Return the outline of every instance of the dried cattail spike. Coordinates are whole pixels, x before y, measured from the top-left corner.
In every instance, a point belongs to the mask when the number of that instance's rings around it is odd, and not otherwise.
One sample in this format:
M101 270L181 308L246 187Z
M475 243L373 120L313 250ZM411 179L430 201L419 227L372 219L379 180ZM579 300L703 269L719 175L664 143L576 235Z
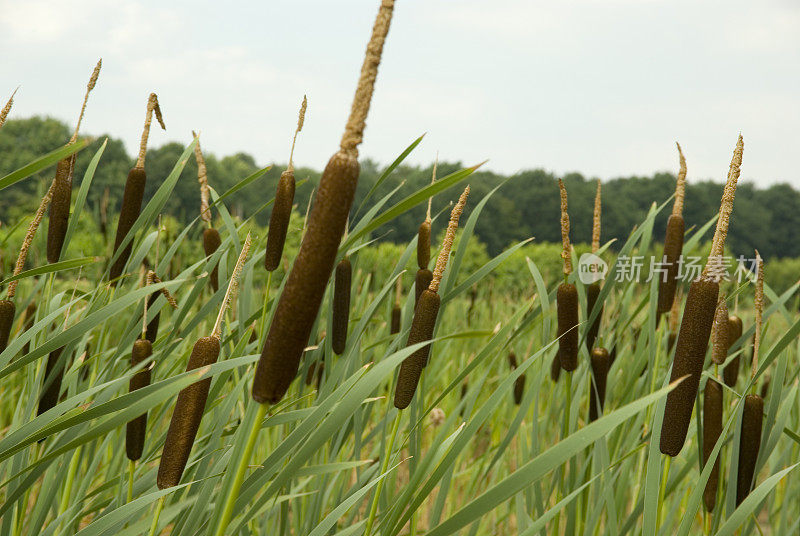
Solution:
M748 394L745 398L741 424L738 465L737 469L736 506L738 507L749 494L754 482L756 462L759 454L763 423L763 409L764 403L762 397L756 394Z
M49 353L45 369L43 389L37 409L37 416L38 416L53 408L58 403L64 371L66 367L66 363L62 362L61 357L64 348L63 346Z
M558 354L562 368L568 372L577 369L578 361L578 294L574 284L562 283L557 290L557 331L559 346Z
M713 362L719 365L724 363L727 357L730 337L728 322L729 318L727 306L723 295L720 300L715 313L712 330L712 350L711 357Z
M350 260L345 256L337 265L335 269L332 316L332 348L335 354L339 355L343 354L346 346L350 307L352 276L352 268Z
M178 304L175 298L166 287L162 287L159 291L165 298L170 306L174 309L178 309ZM154 271L150 270L147 275L148 280L148 284L157 283L162 283L163 281L158 277Z
M158 122L164 131L165 127L157 96L154 92L149 95L147 106L146 117L141 138L138 156L135 168L144 169L147 145L152 119L154 111Z
M723 374L724 383L729 387L733 388L736 384L738 377L740 358L740 354L733 358L729 364L724 367ZM728 337L729 335L728 346L729 349L742 335L743 331L743 324L741 319L735 315L731 315L728 320Z
M660 452L674 457L678 455L684 445L698 388L718 300L719 285L716 281L700 278L691 283L677 340L670 382L673 383L686 376L667 396L664 413L660 444Z
M179 483L189 458L203 415L212 378L206 378L185 388L179 393L166 437L157 476L157 484L160 490L171 487ZM187 372L216 363L220 352L220 341L216 336L199 338L193 348L187 366Z
M265 259L265 267L267 271L275 271L280 264L290 220L295 191L295 176L292 170L288 169L281 174L278 182L268 230Z
M287 170L292 171L294 170L293 159L293 154L297 137L304 125L305 115L307 108L307 99L305 95L304 95L300 110L299 112L297 126L293 138Z
M207 168L200 144L199 135L192 131L192 135L196 139L196 143L194 149L198 171L198 180L200 187L201 201L200 218L209 225L211 225L211 214L209 206L210 192L207 175Z
M330 277L355 193L360 170L357 147L361 140L382 50L394 4L392 0L383 0L367 50L352 108L339 151L332 156L322 174L301 246L277 303L254 378L252 397L259 403L274 403L280 400L297 374L301 357L308 341Z
M702 444L703 458L703 465L705 466L721 434L722 430L723 396L722 386L716 381L708 378L704 390L703 417L703 440ZM706 510L710 512L715 508L719 474L719 456L715 461L704 490L703 499Z
M558 179L558 184L560 192L560 220L562 243L562 251L561 255L564 265L563 271L566 276L572 272L572 263L571 259L569 234L570 228L570 222L567 207L567 193L562 179Z
M610 365L610 356L608 351L604 348L594 348L591 353L591 363L592 373L590 385L590 398L589 417L591 423L602 415L604 406L608 373Z
M144 444L147 420L147 412L128 422L126 428L126 453L129 460L135 461L141 458ZM150 341L145 339L137 339L134 343L131 355L131 368L134 368L147 359L152 355L152 345ZM129 392L133 392L149 385L151 380L151 368L148 365L140 370L130 379L129 386Z
M13 302L7 299L3 300L0 300L0 353L6 349L9 339L14 320L16 308Z
M8 116L13 105L13 100L18 88L14 90L14 91L4 107L0 111L0 129L3 126Z
M451 216L441 248L438 256L436 262L432 280L428 288L433 292L437 293L450 253L458 226L459 219L462 213L470 191L469 184L465 189L451 212Z
M31 245L52 196L55 183L51 183L50 187L42 199L38 208L28 228L17 259L13 273L14 276L19 275L23 270L28 251ZM9 283L7 293L8 299L13 299L15 295L18 284L18 280L14 280Z
M601 182L598 178L595 200L594 204L592 236L591 253L596 253L599 249L600 245L601 223Z
M680 167L677 179L672 215L678 216L682 216L684 201L687 170L686 161L679 144L676 140L676 144L679 154L679 163Z
M221 244L221 238L218 231L214 227L209 227L203 230L203 246L206 257L209 257L214 254ZM218 290L218 263L214 265L214 266L210 275L210 284L215 294Z
M764 280L764 272L763 261L756 249L756 259L757 269L755 294L754 298L755 320L755 330L753 344L752 368L751 377L754 378L758 369L758 362L763 319L764 299L764 292L763 288Z
M78 121L69 143L74 144L77 140L78 135L90 93L94 88L98 79L100 70L102 66L102 58L98 60L88 83Z
M354 158L358 158L358 146L362 142L364 130L376 79L385 40L390 26L394 5L394 0L382 0L380 8L374 24L371 37L367 48L349 118L340 145L342 152Z
M226 293L212 332L212 337L220 338L221 332L221 324L225 313L237 292L239 280L243 266L249 252L251 245L251 236L249 231L231 275Z
M586 347L588 351L591 351L597 338L598 333L603 312L603 305L601 304L597 315L594 321L587 329L585 340ZM601 289L599 281L585 287L587 300L586 317L588 319L597 302Z
M719 273L721 268L720 264L722 257L729 224L730 216L732 212L736 189L741 167L743 150L743 139L740 133L733 155L726 183L724 189L718 218L708 262L703 271L703 277L712 278L718 281L722 274Z

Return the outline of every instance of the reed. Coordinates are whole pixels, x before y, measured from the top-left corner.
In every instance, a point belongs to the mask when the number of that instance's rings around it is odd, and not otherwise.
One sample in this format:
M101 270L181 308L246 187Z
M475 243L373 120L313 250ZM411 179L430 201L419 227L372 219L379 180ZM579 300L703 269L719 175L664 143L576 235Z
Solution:
M703 466L705 466L722 432L723 392L721 384L709 377L705 385L703 396L703 437L702 442ZM719 455L715 461L705 487L703 495L704 506L708 512L712 512L715 508L719 476Z
M69 221L71 201L72 183L76 155L74 154L58 162L54 182L54 186L49 214L47 242L47 259L49 263L57 263L61 255ZM88 83L77 124L68 145L76 143L82 120L84 116L89 96L96 84L102 64L102 58L96 65Z
M276 306L256 370L252 391L253 399L261 404L274 404L280 400L297 374L299 363L319 310L329 278L333 269L338 249L353 200L359 176L358 146L361 142L384 42L389 29L394 5L393 0L383 0L377 16L362 68L350 115L340 145L340 150L333 155L323 171L301 245Z
M293 153L297 136L303 128L308 99L304 96L301 106L291 148L288 167L281 175L278 182L268 230L265 258L265 269L270 272L276 270L280 264L291 215L296 185L293 161Z
M735 148L722 198L718 219L709 257L701 275L691 283L676 344L670 383L682 380L666 397L660 445L661 453L676 457L684 445L698 388L718 301L721 261L742 160L743 142L740 134Z
M130 256L133 245L132 240L122 249L121 244L132 228L140 214L146 183L145 162L147 146L153 114L154 114L161 128L165 130L162 114L156 94L151 92L148 99L145 119L137 161L133 169L129 172L124 190L121 208L116 233L112 257L117 256L116 261L111 265L109 278L113 285L117 284Z
M590 387L590 394L589 417L590 422L595 421L603 412L606 394L607 379L610 365L610 357L609 353L604 347L594 348L591 352L591 365L592 371Z
M440 298L438 294L439 285L448 261L460 217L469 194L469 186L467 186L452 211L444 240L437 258L432 280L429 287L422 292L418 305L415 310L406 346L411 346L432 339L440 305ZM418 385L421 374L428 361L430 349L430 343L420 348L405 359L401 365L397 380L394 397L394 404L397 409L405 409L410 404Z
M343 354L346 346L350 307L352 275L352 266L349 258L345 257L335 267L332 315L332 335L331 339L333 352L338 355Z
M682 215L685 195L686 167L686 161L679 144L675 142L679 153L680 166L676 186L674 203L672 212L668 219L662 260L666 267L666 273L660 278L659 285L657 311L660 315L669 311L674 301L678 280L678 262L681 255L684 237L684 220Z

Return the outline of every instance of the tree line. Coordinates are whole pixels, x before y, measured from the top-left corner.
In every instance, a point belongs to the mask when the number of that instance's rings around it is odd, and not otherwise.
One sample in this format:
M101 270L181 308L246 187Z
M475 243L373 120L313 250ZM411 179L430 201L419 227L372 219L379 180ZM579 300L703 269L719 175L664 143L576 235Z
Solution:
M537 242L560 242L558 176L541 169L530 169L508 176L479 169L470 180L473 201L480 199L499 186L486 205L476 227L476 234L490 255L495 255L512 243L533 236ZM788 184L775 184L763 189L744 181L739 185L727 243L733 255L751 255L756 246L764 258L800 257L800 193ZM632 176L603 181L602 239L623 242L635 225L642 221L653 203L665 203L674 192L676 176L671 173L657 173L652 176ZM52 118L33 117L7 121L0 136L0 177L65 143L72 130L64 123ZM120 140L102 134L77 156L74 185L77 189L89 162L103 142L108 142L89 193L87 208L98 220L103 196L108 195L108 215L117 214L127 173L135 162ZM0 200L0 220L6 227L31 214L52 179L52 169L5 189ZM573 242L590 242L596 181L574 172L563 176L568 192ZM254 158L244 152L222 157L206 153L209 183L220 194L259 169ZM687 227L703 225L718 212L723 183L710 181L692 182L687 187L684 215ZM285 164L276 162L262 179L230 196L227 205L234 216L249 217L269 200ZM190 221L199 215L200 200L195 160L190 158L164 211L181 221ZM388 194L402 183L394 198L399 199L429 184L433 167L401 165L376 189L374 200ZM151 196L173 168L185 147L176 142L149 149L146 164L148 180L146 197ZM400 243L412 239L427 209L423 204L381 228L379 240ZM296 161L296 178L304 183L298 187L295 199L298 212L304 213L321 172ZM358 206L378 180L385 167L364 158L354 208ZM449 190L433 198L433 214L445 210L455 194ZM465 167L461 162L439 162L438 177L443 177ZM663 237L670 205L657 216L654 233ZM260 225L268 223L269 208L254 215ZM470 203L465 216L476 203Z

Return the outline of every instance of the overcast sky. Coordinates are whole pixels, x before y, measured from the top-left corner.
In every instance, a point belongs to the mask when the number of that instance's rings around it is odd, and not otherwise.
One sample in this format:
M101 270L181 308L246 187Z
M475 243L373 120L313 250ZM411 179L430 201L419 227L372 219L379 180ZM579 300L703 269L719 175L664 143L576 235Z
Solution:
M487 168L503 172L540 167L560 173L574 171L602 179L678 168L674 140L680 140L688 160L689 179L724 179L738 132L746 139L742 177L763 185L780 181L800 187L800 3L795 0L756 1L649 1L397 0L361 154L387 164L423 131L429 134L410 160L416 163L430 163L438 149L441 159L472 164L490 158ZM109 133L124 140L131 154L138 143L148 92L158 93L168 131L153 130L150 141L157 146L171 139L187 143L192 129L201 130L204 149L222 155L245 150L262 163L286 161L302 94L309 95L308 116L295 153L296 163L321 169L338 145L379 0L272 0L267 2L153 1L130 0L0 1L0 101L20 84L11 118L47 114L74 124L89 74L98 58L103 57L103 70L88 107L83 133Z

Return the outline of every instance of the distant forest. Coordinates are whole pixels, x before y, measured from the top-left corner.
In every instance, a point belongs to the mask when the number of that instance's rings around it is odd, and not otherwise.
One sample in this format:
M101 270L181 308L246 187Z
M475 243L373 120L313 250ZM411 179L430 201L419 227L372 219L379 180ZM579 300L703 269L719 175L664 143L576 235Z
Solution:
M537 242L559 242L559 194L555 175L541 169L520 171L510 177L479 169L470 181L472 191L471 200L478 200L495 187L502 185L488 202L477 224L476 234L493 256L516 241L534 236ZM800 257L800 193L788 184L775 184L763 190L745 182L739 184L727 245L735 255L750 255L756 246L764 258ZM649 177L622 177L603 182L602 240L625 239L635 224L642 222L652 202L662 203L673 194L676 179L673 173L659 173ZM0 177L65 143L72 131L66 124L51 118L34 117L7 121L0 136ZM121 141L101 134L77 158L74 188L78 187L90 159L107 137L108 143L95 175L87 206L97 217L101 199L108 188L110 214L116 213L127 174L135 161L125 150ZM14 225L18 219L33 212L52 177L53 169L4 190L0 200L0 219L5 227ZM568 192L573 242L589 242L596 182L578 173L563 175ZM718 211L723 184L719 181L692 182L687 188L684 216L687 228L706 223ZM258 169L253 156L243 153L221 157L206 153L210 185L221 193ZM180 221L188 221L196 217L200 209L195 160L191 157L165 210ZM235 216L248 216L272 197L276 182L285 164L276 162L264 178L233 195L227 205ZM179 143L171 143L149 149L146 164L148 180L146 196L152 195L173 167L183 150ZM397 200L429 183L433 167L401 166L378 189L377 196L385 195L405 181L396 195ZM420 206L381 229L381 240L401 243L413 238L426 207ZM311 193L319 178L319 172L296 161L296 178L308 181L298 188L295 199L299 212L304 213ZM355 207L380 177L384 167L366 158L362 163ZM475 162L439 162L437 176L442 177ZM433 199L433 212L444 209L457 195L455 191L446 191ZM655 236L663 236L669 208L656 221ZM262 211L256 218L262 226L268 221L269 211ZM412 139L398 144L398 155ZM727 163L721 163L721 176L727 169ZM314 162L313 166L322 166L325 162Z

